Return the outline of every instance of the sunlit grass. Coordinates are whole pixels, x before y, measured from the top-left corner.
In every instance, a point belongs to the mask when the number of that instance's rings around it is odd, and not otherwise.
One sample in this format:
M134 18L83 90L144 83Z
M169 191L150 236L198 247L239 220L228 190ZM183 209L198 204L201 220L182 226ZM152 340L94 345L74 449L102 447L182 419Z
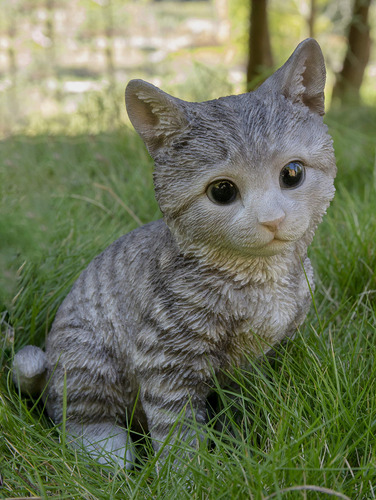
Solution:
M338 159L337 195L309 251L316 271L315 306L295 339L280 351L274 363L265 362L251 371L233 375L240 386L239 396L230 390L219 390L220 407L218 420L224 420L224 427L218 426L214 416L205 428L207 438L184 468L173 469L174 455L179 453L179 446L173 447L171 457L158 472L150 441L144 439L137 445L138 465L132 472L99 465L61 442L62 430L50 422L43 411L43 406L19 396L12 385L9 369L12 352L28 342L42 345L57 308L79 273L94 256L120 235L159 216L152 189L152 164L141 143L132 131L124 128L111 132L73 136L39 134L33 137L22 135L1 142L0 187L0 242L3 268L0 321L1 380L0 391L0 469L3 482L2 497L109 498L219 499L238 498L270 499L327 498L373 499L376 495L376 406L375 402L376 308L376 189L375 156L376 112L367 109L329 115L328 120Z

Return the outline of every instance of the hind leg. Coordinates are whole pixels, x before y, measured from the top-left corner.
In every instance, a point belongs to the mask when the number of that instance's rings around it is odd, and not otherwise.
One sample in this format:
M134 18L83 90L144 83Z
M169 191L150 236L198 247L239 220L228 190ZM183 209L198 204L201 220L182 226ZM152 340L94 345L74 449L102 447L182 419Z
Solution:
M109 464L117 463L121 468L132 469L135 457L133 444L127 430L116 425L110 422L105 422L77 424L67 422L66 429L70 444L77 448L82 448L89 453L92 458L102 464Z
M56 322L48 338L46 353L49 367L46 405L49 416L57 423L66 422L66 428L70 443L79 448L84 447L99 463L113 462L130 469L134 456L132 444L126 429L120 427L127 424L127 417L134 404L135 392L133 380L126 370L126 361L124 357L119 361L115 342L110 338L106 344L101 335L89 330L80 328L78 322L68 324L64 316Z

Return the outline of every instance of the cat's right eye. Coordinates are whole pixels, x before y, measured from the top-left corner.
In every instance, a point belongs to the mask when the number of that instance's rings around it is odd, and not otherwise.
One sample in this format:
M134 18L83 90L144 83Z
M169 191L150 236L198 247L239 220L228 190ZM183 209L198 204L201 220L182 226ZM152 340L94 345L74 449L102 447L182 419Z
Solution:
M293 189L299 186L304 181L305 175L305 171L304 167L302 163L298 161L292 161L283 167L280 173L280 185L282 189Z
M232 203L237 199L238 195L238 190L235 184L227 179L215 181L209 185L206 192L209 199L214 203L223 205Z

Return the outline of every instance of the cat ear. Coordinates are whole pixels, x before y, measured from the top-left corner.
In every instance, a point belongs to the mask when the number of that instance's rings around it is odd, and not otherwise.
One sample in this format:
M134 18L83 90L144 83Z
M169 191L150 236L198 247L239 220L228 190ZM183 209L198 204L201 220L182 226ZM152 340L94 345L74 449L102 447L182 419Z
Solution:
M160 148L175 134L179 132L188 125L188 119L185 111L184 102L168 94L151 84L139 79L130 81L126 88L125 97L127 111L130 119L134 127L144 141L151 155L155 155Z
M323 55L319 45L314 39L310 38L300 43L285 64L280 68L270 77L265 82L260 88L266 90L281 93L287 98L295 102L300 102L305 105L312 111L322 116L325 112L324 103L324 90L326 78L326 73Z

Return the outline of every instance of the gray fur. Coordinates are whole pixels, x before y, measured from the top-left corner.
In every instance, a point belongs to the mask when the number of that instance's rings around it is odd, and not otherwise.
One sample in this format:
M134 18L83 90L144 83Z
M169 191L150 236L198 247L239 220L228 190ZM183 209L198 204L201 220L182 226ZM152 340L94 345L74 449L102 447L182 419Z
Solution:
M323 122L325 70L321 49L314 40L308 39L300 44L288 61L255 92L201 103L190 103L174 98L142 80L132 80L125 91L129 117L155 160L155 191L164 219L146 225L120 238L88 265L59 309L46 345L48 387L47 410L56 423L62 421L62 397L65 382L67 390L67 430L95 454L101 440L107 438L107 445L101 447L128 468L133 454L125 426L138 397L134 420L150 430L156 450L165 439L180 412L204 423L206 399L210 391L213 370L218 375L234 366L246 366L246 356L256 358L293 333L303 321L310 306L310 293L302 265L313 289L313 272L306 250L334 194L333 180L336 170L332 141ZM217 205L207 197L206 188L213 180L231 179L239 187L240 197L230 205ZM280 188L279 179L280 170L292 160L300 160L306 167L306 178L298 188L286 190ZM24 377L20 376L20 364L16 364L22 386ZM194 442L186 429L186 441ZM25 374L29 361L23 358Z
M12 374L14 383L21 388L23 392L32 395L38 395L43 389L45 385L45 377L47 366L46 354L38 347L31 345L26 346L14 356L13 363L13 372Z

